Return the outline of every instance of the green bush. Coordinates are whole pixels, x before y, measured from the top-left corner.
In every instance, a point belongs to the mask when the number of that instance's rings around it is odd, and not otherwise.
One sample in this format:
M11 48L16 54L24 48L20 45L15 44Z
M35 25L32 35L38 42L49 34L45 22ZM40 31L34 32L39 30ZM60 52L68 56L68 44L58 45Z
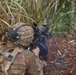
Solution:
M1 32L3 33L9 25L11 26L16 23L21 21L22 22L28 23L31 24L34 22L35 22L39 25L41 25L46 22L51 23L53 19L55 20L50 26L51 29L50 29L54 34L56 31L56 34L61 36L66 33L69 33L71 29L75 27L76 19L76 13L75 9L76 11L75 5L74 7L71 0L0 0L0 24Z

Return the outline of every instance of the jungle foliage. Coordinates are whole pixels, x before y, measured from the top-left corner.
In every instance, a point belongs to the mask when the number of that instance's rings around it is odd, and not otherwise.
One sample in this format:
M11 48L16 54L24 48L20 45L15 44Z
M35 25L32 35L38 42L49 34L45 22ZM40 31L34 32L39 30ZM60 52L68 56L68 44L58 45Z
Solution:
M76 28L76 1L74 0L0 0L0 36L3 35L6 31L8 27L8 25L12 25L11 26L16 23L19 22L23 22L31 24L34 22L36 22L39 26L43 24L44 23L51 23L54 19L54 22L50 25L50 29L54 35L62 37L60 36L62 36L66 35L71 32L74 32L75 34Z

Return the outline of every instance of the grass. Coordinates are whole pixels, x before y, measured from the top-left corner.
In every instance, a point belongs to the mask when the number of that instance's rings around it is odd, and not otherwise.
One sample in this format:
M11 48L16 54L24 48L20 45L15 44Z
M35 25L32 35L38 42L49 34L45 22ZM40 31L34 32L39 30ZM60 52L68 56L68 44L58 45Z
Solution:
M53 21L51 20L55 19L54 23L52 23L53 24L49 27L51 28L50 30L55 34L53 35L59 36L63 36L63 32L64 34L69 32L76 27L76 9L74 5L74 4L75 3L70 0L0 0L0 35L2 35L7 30L8 26L11 26L18 22L21 22L19 21L31 24L34 22L35 22L39 25L42 25L44 23L50 23Z

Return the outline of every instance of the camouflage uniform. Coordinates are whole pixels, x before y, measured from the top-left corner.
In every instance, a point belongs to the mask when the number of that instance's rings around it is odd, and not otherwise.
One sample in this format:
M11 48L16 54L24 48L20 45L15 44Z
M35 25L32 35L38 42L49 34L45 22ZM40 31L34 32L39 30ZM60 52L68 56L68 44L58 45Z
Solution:
M12 43L8 42L5 46L0 46L0 75L43 75L42 64L40 60L35 56L34 56L32 52L28 50L24 50L22 47L18 47L16 46ZM21 43L20 39L19 42L17 41L18 44L20 42ZM23 41L22 38L21 40ZM25 44L24 42L23 45Z

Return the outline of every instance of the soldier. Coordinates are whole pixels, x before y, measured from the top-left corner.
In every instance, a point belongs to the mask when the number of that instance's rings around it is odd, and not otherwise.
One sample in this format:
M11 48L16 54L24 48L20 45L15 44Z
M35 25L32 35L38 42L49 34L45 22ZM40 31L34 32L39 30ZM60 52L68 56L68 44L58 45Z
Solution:
M33 29L30 25L23 23L18 23L14 25L13 26L13 27L9 29L7 33L8 39L8 40L7 44L0 46L0 75L43 75L43 69L42 64L38 57L39 52L39 48L37 46L37 48L33 50L33 54L30 50L28 50L29 47L28 46L32 41L34 37L33 36L34 34ZM24 49L25 44L26 46Z

